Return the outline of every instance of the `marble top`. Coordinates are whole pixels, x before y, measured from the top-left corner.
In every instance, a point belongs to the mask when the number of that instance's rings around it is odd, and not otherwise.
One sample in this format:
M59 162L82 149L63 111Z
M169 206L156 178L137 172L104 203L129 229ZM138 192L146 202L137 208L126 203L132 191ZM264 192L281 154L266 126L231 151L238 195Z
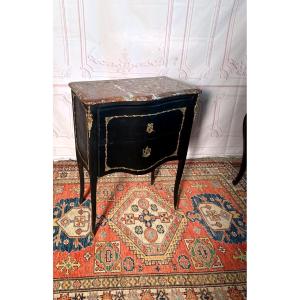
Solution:
M196 86L163 76L164 77L129 78L131 79L102 80L98 81L86 81L74 82L68 83L72 90L84 104L90 105L94 104L103 103L125 101L146 101L185 94L200 94L201 90Z

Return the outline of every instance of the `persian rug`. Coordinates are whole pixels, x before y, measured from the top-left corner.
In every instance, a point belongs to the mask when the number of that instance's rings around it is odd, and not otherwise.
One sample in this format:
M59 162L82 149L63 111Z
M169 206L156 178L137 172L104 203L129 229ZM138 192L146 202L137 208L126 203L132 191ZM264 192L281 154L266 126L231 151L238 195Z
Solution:
M123 173L115 173L98 179L97 196L97 219L100 227L94 237L90 232L90 196L79 206L79 180L76 162L72 161L54 162L53 240L54 299L61 300L155 300L231 299L235 300L246 299L246 181L244 177L236 187L231 184L238 171L239 160L228 159L187 160L181 184L179 208L176 212L173 207L173 190L177 166L176 162L166 163L158 168L154 185L150 185L150 174L136 176ZM89 177L85 174L87 184Z

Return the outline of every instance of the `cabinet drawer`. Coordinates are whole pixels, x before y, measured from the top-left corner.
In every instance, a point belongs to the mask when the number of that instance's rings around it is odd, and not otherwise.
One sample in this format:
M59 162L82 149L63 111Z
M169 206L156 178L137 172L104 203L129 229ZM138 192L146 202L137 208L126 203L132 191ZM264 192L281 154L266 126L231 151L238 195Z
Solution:
M174 133L162 137L131 141L120 141L115 143L111 143L106 145L106 171L116 168L122 168L135 171L140 171L145 170L149 168L165 158L177 154L177 150L179 135Z
M179 109L163 110L163 111L151 114L133 114L108 117L106 119L107 141L109 143L113 143L123 141L144 140L150 138L157 138L165 136L172 134L178 135L180 130L183 118L183 112L184 108L177 108Z

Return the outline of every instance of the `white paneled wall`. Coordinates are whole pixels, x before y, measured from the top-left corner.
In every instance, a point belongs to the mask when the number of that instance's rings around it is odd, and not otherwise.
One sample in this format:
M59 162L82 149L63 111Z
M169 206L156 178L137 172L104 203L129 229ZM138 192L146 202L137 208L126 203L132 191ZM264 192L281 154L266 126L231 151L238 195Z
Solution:
M54 6L54 117L54 159L75 159L74 139L70 88L66 85L72 81L151 76L164 75L186 81L200 86L203 91L200 113L194 123L188 157L242 155L242 123L246 110L246 0L72 0L54 0Z

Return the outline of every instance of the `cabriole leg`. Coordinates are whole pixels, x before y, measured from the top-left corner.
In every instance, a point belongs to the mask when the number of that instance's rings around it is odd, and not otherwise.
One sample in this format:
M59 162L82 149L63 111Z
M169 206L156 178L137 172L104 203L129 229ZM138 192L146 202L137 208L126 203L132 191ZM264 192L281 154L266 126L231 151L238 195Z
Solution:
M95 236L96 232L96 215L97 217L96 210L96 197L97 181L97 177L92 175L90 175L90 179L91 195L91 223L92 231Z
M155 177L155 169L151 171L151 185L155 184L154 183Z
M77 162L79 172L80 184L80 198L79 203L81 204L84 200L84 170L83 165L78 159Z
M243 122L243 152L242 161L239 172L235 179L232 181L233 185L237 185L243 176L246 170L247 158L247 115L245 115Z
M177 209L178 207L178 193L181 179L185 163L185 159L181 159L180 161L179 159L178 165L176 177L174 189L174 208Z

